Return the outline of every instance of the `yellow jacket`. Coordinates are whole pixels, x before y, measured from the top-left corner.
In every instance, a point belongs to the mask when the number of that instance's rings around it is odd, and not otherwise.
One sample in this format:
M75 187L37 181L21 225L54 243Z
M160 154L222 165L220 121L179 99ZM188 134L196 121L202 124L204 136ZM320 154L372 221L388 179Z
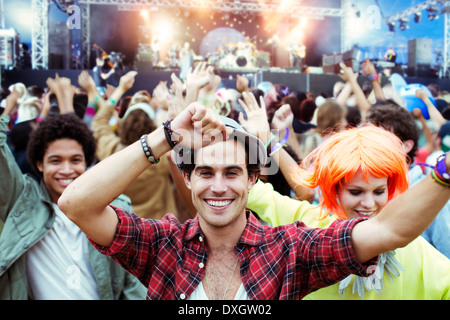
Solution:
M387 272L383 272L383 287L380 294L373 290L369 291L365 290L363 297L353 291L354 275L345 291L344 299L339 293L339 283L321 289L306 296L303 300L439 300L450 300L450 260L438 251L423 238L419 237L405 247L395 250L395 257L404 269L398 277L389 277ZM298 201L282 195L273 190L272 185L258 181L249 193L247 208L253 211L264 221L274 226L290 224L296 221L303 221L308 227L319 228L327 228L336 218L330 215L324 220L319 220L320 208L305 201Z

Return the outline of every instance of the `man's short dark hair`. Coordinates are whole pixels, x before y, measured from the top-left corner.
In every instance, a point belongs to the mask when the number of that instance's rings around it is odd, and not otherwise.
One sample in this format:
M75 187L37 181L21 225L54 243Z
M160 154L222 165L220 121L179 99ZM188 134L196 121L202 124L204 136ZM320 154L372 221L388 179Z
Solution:
M414 144L412 149L408 154L411 164L414 163L420 136L420 131L411 113L406 109L391 101L380 101L373 105L370 109L367 116L367 122L383 128L394 133L402 142L409 140L413 140Z
M39 174L41 174L37 167L37 162L42 162L49 144L57 140L64 139L69 139L77 141L83 148L87 168L95 161L96 141L92 133L85 122L83 122L80 118L73 114L62 114L50 116L41 121L36 129L31 133L27 148L27 154L28 160L33 169Z

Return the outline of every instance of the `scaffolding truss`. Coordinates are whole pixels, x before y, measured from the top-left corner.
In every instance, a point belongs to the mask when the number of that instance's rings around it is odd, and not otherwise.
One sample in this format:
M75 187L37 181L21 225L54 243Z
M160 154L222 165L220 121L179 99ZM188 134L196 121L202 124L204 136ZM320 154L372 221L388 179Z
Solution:
M48 14L49 4L48 0L32 0L32 13L33 17L32 30L32 69L48 69Z

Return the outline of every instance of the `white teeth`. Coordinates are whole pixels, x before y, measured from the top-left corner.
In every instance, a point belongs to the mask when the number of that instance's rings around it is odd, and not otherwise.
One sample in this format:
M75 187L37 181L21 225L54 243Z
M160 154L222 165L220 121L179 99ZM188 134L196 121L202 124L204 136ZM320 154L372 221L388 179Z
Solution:
M367 212L361 211L357 211L357 213L358 213L365 216L371 216L373 213L373 211Z
M210 205L216 207L222 207L226 206L231 203L231 200L225 201L217 201L207 200L209 201L205 201Z
M60 182L65 184L69 184L74 180L72 179L59 179Z

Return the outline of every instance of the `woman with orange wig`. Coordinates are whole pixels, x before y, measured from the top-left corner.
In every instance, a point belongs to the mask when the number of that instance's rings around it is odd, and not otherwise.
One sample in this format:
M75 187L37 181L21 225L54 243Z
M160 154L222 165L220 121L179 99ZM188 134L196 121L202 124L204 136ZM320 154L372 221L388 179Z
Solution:
M394 134L373 125L368 125L360 128L348 130L332 136L305 158L300 169L295 173L299 184L309 188L320 188L321 207L329 212L333 212L338 218L345 219L355 216L355 212L351 213L346 212L339 201L338 190L342 190L357 173L361 174L367 183L370 176L377 178L387 178L387 202L408 189L408 169L406 158L401 141ZM359 214L368 218L369 214Z
M318 206L277 194L270 185L259 181L249 193L247 208L253 211L264 221L275 226L301 221L310 227L325 228L337 219L348 219L360 217L371 218L378 214L389 201L408 189L408 175L407 156L400 140L392 133L372 125L366 125L361 127L337 133L331 136L304 159L300 168L292 173L303 187L320 189L320 201ZM304 300L425 300L450 299L450 260L438 251L420 236L404 247L381 254L374 273L366 279L352 274L340 282L307 295ZM286 157L287 153L280 149L278 156ZM262 121L252 123L258 125Z

